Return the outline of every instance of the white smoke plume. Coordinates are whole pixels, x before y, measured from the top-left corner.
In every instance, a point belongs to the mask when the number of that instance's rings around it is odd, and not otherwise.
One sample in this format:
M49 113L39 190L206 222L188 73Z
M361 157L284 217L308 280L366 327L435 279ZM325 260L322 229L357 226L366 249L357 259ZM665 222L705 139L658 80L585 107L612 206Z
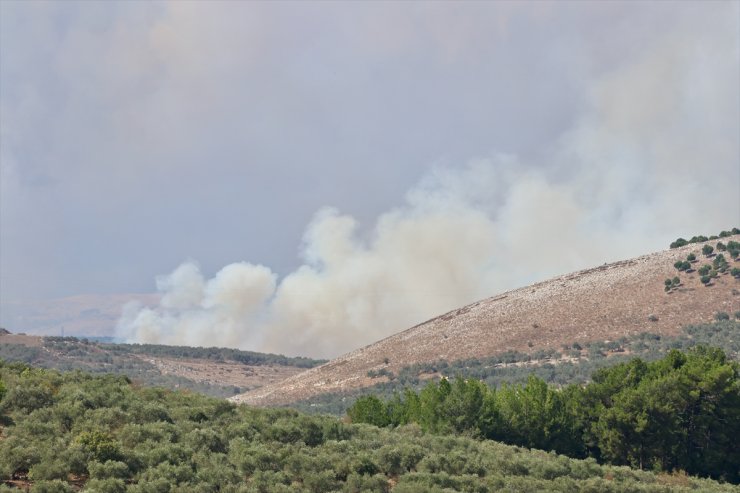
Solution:
M639 55L590 83L580 120L563 135L557 148L541 152L544 157L523 163L517 156L500 155L474 160L462 167L438 166L411 191L402 205L380 216L372 227L363 229L354 218L329 207L318 212L307 227L301 252L303 265L281 279L266 266L242 263L228 265L208 280L190 260L156 282L163 299L156 309L129 307L119 323L119 334L131 341L176 344L233 346L250 349L328 358L372 342L466 303L557 274L663 248L678 235L711 234L740 223L740 167L738 145L740 106L737 89L740 69L737 36L692 36L675 29L646 46Z

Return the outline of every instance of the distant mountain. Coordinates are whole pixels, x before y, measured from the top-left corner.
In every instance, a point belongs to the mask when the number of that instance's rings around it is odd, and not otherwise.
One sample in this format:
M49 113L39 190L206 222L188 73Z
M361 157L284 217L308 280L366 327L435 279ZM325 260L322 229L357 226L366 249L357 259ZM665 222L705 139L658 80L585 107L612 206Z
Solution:
M0 302L0 326L9 328L15 332L21 332L33 335L80 336L110 337L115 335L116 324L122 313L122 308L127 302L136 301L145 306L155 306L159 300L159 294L90 294L44 300L5 301Z
M733 317L740 309L740 280L736 270L740 264L726 252L701 253L705 245L716 247L718 239L687 245L558 277L497 295L442 315L366 347L356 350L320 366L232 398L236 402L267 406L285 404L331 393L354 391L377 383L376 375L391 374L414 364L488 357L512 351L525 352L558 349L579 342L614 340L647 332L668 336L680 334L682 326L711 322L719 311ZM708 277L703 279L699 272L704 265L710 265ZM720 239L724 243L740 240L740 234ZM684 262L680 271L674 264ZM692 254L697 258L690 262L688 254ZM677 276L678 283L670 282Z

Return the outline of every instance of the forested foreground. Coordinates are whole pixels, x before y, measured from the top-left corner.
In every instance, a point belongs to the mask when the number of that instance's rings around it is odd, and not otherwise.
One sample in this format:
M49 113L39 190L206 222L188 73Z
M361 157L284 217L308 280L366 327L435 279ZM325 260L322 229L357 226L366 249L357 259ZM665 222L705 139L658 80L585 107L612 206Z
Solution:
M122 376L95 376L79 372L60 373L17 364L0 363L2 434L0 441L0 491L17 491L16 486L36 492L92 491L101 492L278 492L297 491L396 492L487 491L534 492L546 491L633 492L695 491L740 491L739 487L677 474L660 474L617 466L601 466L593 459L581 460L458 435L426 434L420 425L410 424L393 429L363 424L346 424L333 417L308 416L286 409L260 410L190 393L138 387Z
M740 432L740 383L737 362L729 361L720 349L698 347L685 352L674 350L662 359L647 364L639 358L594 372L591 384L555 388L533 375L525 385L505 385L495 390L479 380L458 378L452 382L446 379L430 383L418 393L410 390L384 401L374 396L361 396L347 412L353 422L371 423L380 426L398 426L416 422L425 432L466 434L522 446L554 451L573 457L591 457L603 462L664 471L678 470L737 483L740 479L740 448L737 443Z

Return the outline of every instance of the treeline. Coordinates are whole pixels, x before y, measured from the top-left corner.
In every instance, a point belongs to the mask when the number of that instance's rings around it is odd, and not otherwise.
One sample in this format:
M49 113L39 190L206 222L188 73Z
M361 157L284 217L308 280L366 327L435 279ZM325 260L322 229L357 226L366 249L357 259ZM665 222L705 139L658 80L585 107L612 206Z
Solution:
M679 474L658 474L617 466L600 465L593 459L577 460L541 451L530 451L487 440L477 440L462 436L425 434L414 423L389 430L362 424L347 424L333 417L307 416L291 410L254 409L196 394L141 387L122 376L95 376L80 372L62 373L0 362L0 492L64 493L76 491L113 493L220 492L233 493L340 492L414 493L473 492L646 492L738 492L738 487Z
M715 316L717 322L685 326L677 336L668 336L651 333L642 333L609 341L572 342L558 349L536 350L529 353L510 351L488 357L450 361L442 360L405 366L395 373L388 371L384 373L387 378L373 386L348 392L324 394L302 401L291 404L290 407L309 413L326 413L343 416L356 399L363 395L372 394L387 399L409 387L419 392L430 378L442 376L453 379L458 376L483 381L488 387L499 387L506 384L525 383L532 374L548 383L559 386L588 383L593 373L602 368L610 367L637 357L647 361L653 361L661 358L672 349L686 350L701 345L721 348L729 358L740 362L740 317L734 313L735 320L730 320L730 315L719 311Z
M115 354L142 354L157 357L187 358L212 360L218 362L233 361L248 365L270 365L291 366L301 368L311 368L327 361L303 357L288 357L283 355L240 350L231 348L207 347L172 346L149 344L102 343L72 337L45 337L45 343L59 350L82 352L86 351L85 347L95 350L108 351Z
M718 235L712 235L708 237L701 235L694 235L691 239L687 240L683 238L679 238L670 244L670 249L681 247L690 244L699 243L729 237L735 235L740 234L740 228L735 227L730 230L725 230L721 231Z
M683 470L689 473L736 482L740 481L740 449L736 446L740 433L740 384L738 363L728 360L721 349L698 347L685 353L673 349L664 359L649 363L637 359L597 371L588 385L571 385L561 389L549 386L541 379L532 376L525 385L505 385L495 390L476 380L459 378L451 382L446 379L430 383L419 392L408 390L384 401L374 396L365 396L358 399L347 413L352 421L383 426L398 426L415 423L427 432L465 434L532 448L555 451L573 457L591 457L604 462L658 470Z

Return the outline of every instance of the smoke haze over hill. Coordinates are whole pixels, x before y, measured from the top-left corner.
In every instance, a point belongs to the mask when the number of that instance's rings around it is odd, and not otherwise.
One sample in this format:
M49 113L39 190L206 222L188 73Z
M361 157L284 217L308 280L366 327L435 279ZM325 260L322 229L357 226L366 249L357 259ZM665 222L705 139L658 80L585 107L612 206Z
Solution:
M547 276L667 246L676 231L716 232L736 223L739 216L738 113L721 108L738 108L738 45L724 32L688 39L683 31L666 31L628 62L590 82L585 98L585 107L575 126L563 133L556 147L539 162L523 162L513 154L473 160L462 168L438 167L407 193L405 204L381 214L366 235L353 217L330 207L319 211L307 228L301 252L304 264L281 279L264 266L245 263L230 264L208 281L190 261L157 282L165 296L159 309L130 310L121 323L122 333L134 340L169 343L232 345L326 357L369 343L465 303Z
M734 2L558 2L420 3L196 2L71 2L0 2L0 110L0 304L0 324L21 331L29 313L7 308L14 301L149 291L155 274L173 271L156 279L162 302L152 307L129 305L118 324L118 334L132 341L228 346L327 357L375 340L470 301L556 274L665 247L676 235L708 234L740 224L740 100L740 7Z

